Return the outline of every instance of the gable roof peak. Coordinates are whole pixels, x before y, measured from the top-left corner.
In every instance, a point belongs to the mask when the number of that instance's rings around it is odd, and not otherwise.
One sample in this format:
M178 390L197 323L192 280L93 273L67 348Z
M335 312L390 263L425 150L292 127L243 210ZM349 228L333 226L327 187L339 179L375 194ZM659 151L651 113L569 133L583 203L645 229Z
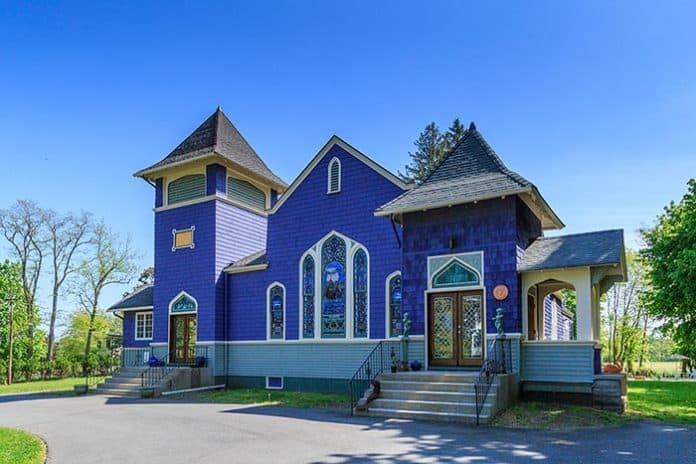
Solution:
M476 130L476 126L474 122L475 121L471 121L469 127L468 131L469 130L472 131Z
M222 110L219 104L213 113L163 159L157 163L136 173L135 176L146 177L150 174L170 166L212 155L221 157L253 175L265 180L278 190L283 191L288 186L272 172Z

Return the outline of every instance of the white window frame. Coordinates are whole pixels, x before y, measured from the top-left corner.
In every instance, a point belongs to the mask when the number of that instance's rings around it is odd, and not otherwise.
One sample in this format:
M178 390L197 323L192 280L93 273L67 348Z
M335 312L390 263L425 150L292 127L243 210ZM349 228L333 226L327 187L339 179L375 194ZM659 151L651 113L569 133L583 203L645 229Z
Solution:
M391 304L390 282L393 278L397 276L401 276L401 270L396 270L387 276L385 280L385 339L399 339L400 336L392 337L390 331L391 319ZM403 312L403 278L402 280L402 314Z
M299 339L310 340L321 340L332 341L349 340L362 341L370 339L371 295L371 287L370 283L371 273L371 260L368 248L356 241L336 231L332 230L301 255L298 266L299 274L299 296L298 315ZM321 334L322 300L322 256L321 251L324 244L333 234L344 241L346 246L346 336L341 338L323 338ZM367 258L367 337L354 337L354 324L355 310L354 306L353 259L355 252L360 249L364 250ZM302 282L303 272L302 265L304 260L309 254L314 258L315 270L315 283L314 306L315 312L314 325L314 338L303 337L302 330L302 315L303 307Z
M143 312L136 312L134 316L134 340L139 341L145 341L153 339L154 327L154 315L152 311L147 311ZM150 317L150 337L145 336L139 337L138 334L138 320L140 316L145 317L149 315ZM143 335L145 335L145 330L146 326L145 321L143 321Z
M265 388L269 390L283 390L284 388L284 376L266 376L265 380L266 380L265 384ZM272 378L279 378L282 384L278 387L270 386L269 383L269 379Z
M182 249L195 249L195 230L196 228L194 224L188 228L180 229L172 229L172 252ZM190 231L191 235L191 244L182 246L176 246L176 237L177 233L187 232Z
M287 312L286 299L287 293L286 288L280 281L275 281L268 286L266 292L266 337L267 341L281 341L286 340L287 320ZM277 286L282 288L283 294L282 303L283 301L283 334L281 339L275 338L271 338L271 317L270 292L272 288Z
M330 161L328 165L327 176L327 194L332 194L339 193L341 190L342 172L342 168L340 159L334 156ZM336 162L338 166L338 181L336 190L332 190L331 186L332 176L332 167Z

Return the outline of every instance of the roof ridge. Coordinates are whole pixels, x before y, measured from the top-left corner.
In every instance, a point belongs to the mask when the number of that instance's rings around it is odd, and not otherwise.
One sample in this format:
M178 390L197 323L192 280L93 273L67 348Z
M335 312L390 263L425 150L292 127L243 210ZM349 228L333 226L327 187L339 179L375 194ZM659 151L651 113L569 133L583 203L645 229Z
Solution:
M474 126L473 131L473 135L482 146L502 173L509 176L513 180L525 186L531 185L531 183L524 177L508 168L496 152L488 143L479 131Z
M473 120L469 127L464 132L462 136L459 140L438 162L423 180L421 183L417 184L416 188L417 187L426 183L443 163L446 159L450 157L455 151L464 141L470 134L470 132L476 130Z

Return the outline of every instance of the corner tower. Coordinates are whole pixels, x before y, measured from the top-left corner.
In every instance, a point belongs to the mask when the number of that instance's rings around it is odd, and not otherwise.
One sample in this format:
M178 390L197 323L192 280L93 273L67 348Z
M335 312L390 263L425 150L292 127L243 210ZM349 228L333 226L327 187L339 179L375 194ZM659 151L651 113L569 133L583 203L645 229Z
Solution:
M288 186L271 171L219 107L216 111L161 161L134 174L155 186L155 267L153 345L161 357L168 350L171 362L189 362L195 355L196 342L210 342L223 339L225 321L223 268L236 260L264 249L266 244L267 210Z

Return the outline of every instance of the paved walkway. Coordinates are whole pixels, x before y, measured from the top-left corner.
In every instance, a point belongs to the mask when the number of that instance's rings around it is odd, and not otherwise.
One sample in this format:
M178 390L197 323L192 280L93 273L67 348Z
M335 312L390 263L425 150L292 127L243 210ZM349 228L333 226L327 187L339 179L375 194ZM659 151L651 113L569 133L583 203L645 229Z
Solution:
M553 463L580 463L695 462L696 428L672 426L654 423L640 423L624 427L564 432L528 431L365 418L352 418L338 412L270 407L262 407L119 399L100 396L47 398L15 396L0 398L0 425L18 427L39 435L48 442L49 464L112 463L182 464L201 463L296 463L317 462L350 463L367 462L436 463L530 463L542 461Z

